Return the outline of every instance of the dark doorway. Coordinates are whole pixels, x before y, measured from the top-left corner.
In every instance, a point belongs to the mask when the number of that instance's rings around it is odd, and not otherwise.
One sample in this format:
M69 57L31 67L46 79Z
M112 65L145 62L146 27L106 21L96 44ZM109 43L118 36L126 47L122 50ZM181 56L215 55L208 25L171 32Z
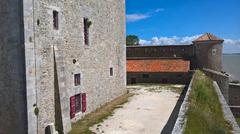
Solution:
M136 84L136 78L131 78L131 84Z

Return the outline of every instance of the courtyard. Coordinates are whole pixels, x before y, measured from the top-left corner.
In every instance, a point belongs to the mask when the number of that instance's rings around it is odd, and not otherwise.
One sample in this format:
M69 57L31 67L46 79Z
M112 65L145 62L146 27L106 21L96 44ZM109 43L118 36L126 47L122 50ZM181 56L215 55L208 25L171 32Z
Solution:
M101 122L89 128L93 132L97 134L159 134L162 130L168 121L180 96L181 93L185 86L183 85L167 85L145 84L138 84L140 85L128 86L129 92L134 94L134 96L130 97L128 102L120 106L114 110L112 116L110 116Z

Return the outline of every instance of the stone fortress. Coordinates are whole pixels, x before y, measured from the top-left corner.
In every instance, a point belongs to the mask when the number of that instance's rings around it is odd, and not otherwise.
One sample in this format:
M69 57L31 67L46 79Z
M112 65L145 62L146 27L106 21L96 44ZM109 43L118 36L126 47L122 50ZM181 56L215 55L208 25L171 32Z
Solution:
M231 99L228 77L222 73L222 46L223 40L211 34L205 34L190 45L174 46L157 46L125 47L125 0L103 0L99 1L93 0L74 0L70 1L66 0L15 0L11 1L7 0L0 0L0 39L1 37L0 47L0 134L42 134L57 130L60 133L68 133L71 129L71 123L79 120L84 116L126 92L126 83L141 83L145 82L168 83L188 83L191 76L191 71L198 68L203 69L206 73L217 81L226 99L230 102L237 102Z
M126 61L125 32L125 0L103 0L99 1L93 0L74 0L70 1L66 0L15 0L11 1L7 0L0 0L0 11L1 17L0 22L0 103L0 134L43 134L54 128L55 123L58 133L68 133L71 129L71 123L80 119L85 115L89 113L126 92Z
M217 71L222 71L222 58L223 40L210 33L206 33L194 41L193 40L193 44L182 45L146 46L133 46L127 47L127 64L128 80L127 78L128 83L146 83L150 82L170 83L185 84L190 81L189 72L190 70L201 69L205 68Z
M240 117L240 85L236 84L230 83L229 76L226 72L223 71L222 64L222 56L223 44L224 40L210 33L206 33L194 41L190 44L183 45L155 46L131 46L127 47L127 84L144 83L155 83L186 84L188 85L191 79L192 75L192 71L199 69L205 72L205 74L212 78L218 84L225 99L232 111L235 116Z

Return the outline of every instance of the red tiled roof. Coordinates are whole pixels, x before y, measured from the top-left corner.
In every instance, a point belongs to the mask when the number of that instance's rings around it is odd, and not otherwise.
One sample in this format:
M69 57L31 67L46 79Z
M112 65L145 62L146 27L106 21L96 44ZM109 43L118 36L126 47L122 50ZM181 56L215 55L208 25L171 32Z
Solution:
M207 33L201 36L197 39L192 42L199 42L212 41L223 41L223 39L219 38L216 36L210 33Z
M127 72L146 72L144 73L150 72L148 73L155 72L188 72L190 69L190 61L185 60L181 59L151 59L149 60L127 60Z

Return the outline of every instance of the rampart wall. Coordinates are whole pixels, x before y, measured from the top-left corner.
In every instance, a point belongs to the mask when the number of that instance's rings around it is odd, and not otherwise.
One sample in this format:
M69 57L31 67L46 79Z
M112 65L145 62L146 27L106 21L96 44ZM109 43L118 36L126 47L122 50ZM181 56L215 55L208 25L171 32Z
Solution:
M226 75L220 72L215 71L210 69L206 69L204 68L203 70L206 75L211 78L218 83L219 86L223 95L225 98L226 102L230 103L229 102L229 77Z

